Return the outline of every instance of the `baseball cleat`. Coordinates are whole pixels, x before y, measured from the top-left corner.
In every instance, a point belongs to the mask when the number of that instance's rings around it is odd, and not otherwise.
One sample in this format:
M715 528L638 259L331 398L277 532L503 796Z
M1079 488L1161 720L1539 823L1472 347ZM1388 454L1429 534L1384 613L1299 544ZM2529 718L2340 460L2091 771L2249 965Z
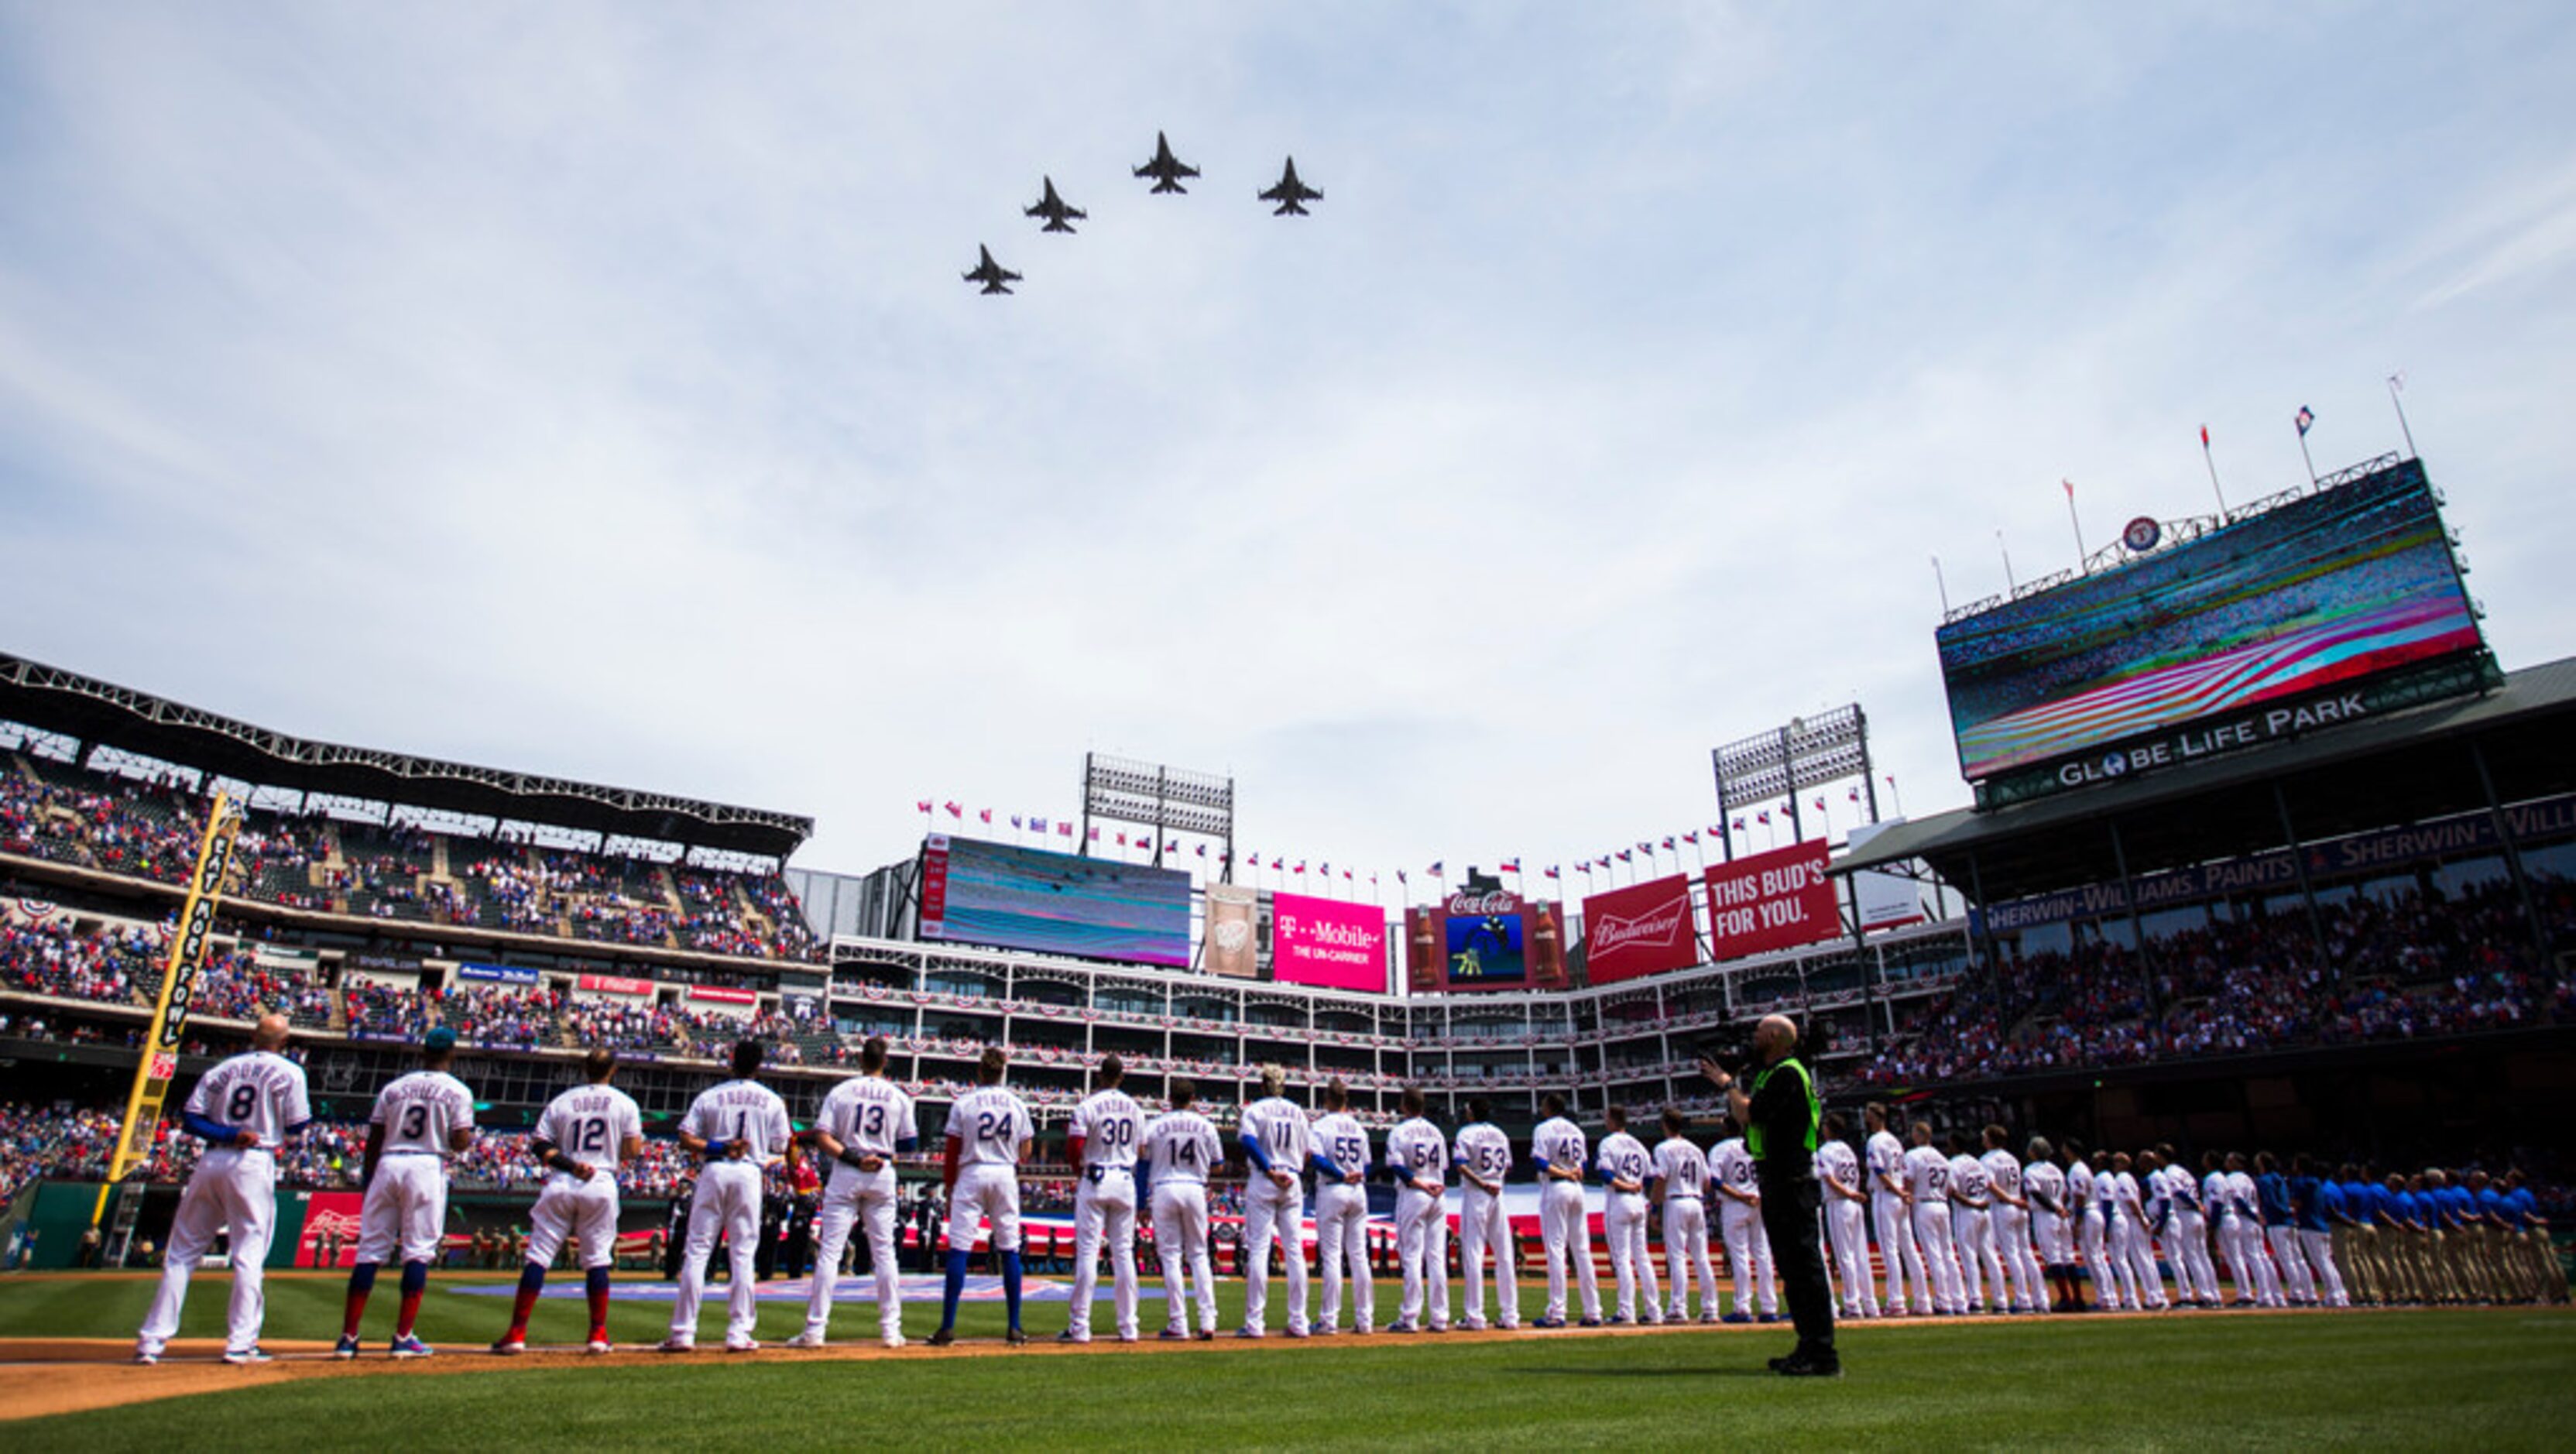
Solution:
M1340 1332L1338 1328L1329 1324L1314 1327L1311 1331L1312 1336L1319 1337L1326 1337L1333 1336ZM1358 1326L1360 1330L1364 1331L1364 1323Z
M132 1361L137 1365L148 1366L156 1365L160 1360L160 1352L156 1349L138 1346L133 1355Z
M694 1352L694 1342L671 1336L656 1346L655 1351L667 1354L689 1354Z
M494 1355L513 1356L525 1353L527 1345L523 1339L504 1337L490 1345L489 1351Z
M611 1353L614 1345L606 1338L597 1338L586 1343L585 1352L591 1355L603 1355Z
M1215 1335L1212 1328L1203 1328L1194 1335L1195 1341L1213 1341Z
M1304 1339L1310 1336L1308 1328L1292 1326L1286 1330L1286 1337L1293 1339Z
M907 1345L903 1335L898 1332L891 1332L881 1335L881 1346L890 1349L899 1349Z
M741 1339L728 1338L723 1346L723 1351L727 1353L749 1353L759 1351L762 1345L756 1340L747 1338Z
M1432 1334L1445 1334L1449 1329L1449 1325L1445 1323L1434 1323L1427 1325L1427 1331Z
M1721 1316L1713 1311L1702 1313L1697 1320L1701 1325L1713 1325L1721 1322Z
M1761 1312L1757 1318L1757 1322L1763 1324L1773 1324L1779 1322L1779 1315L1775 1312Z
M1007 1330L1005 1336L1006 1344L1012 1346L1022 1346L1028 1343L1028 1336L1025 1331L1016 1327Z
M1168 1328L1158 1334L1158 1338L1163 1341L1187 1341L1191 1340L1191 1334L1184 1329Z
M272 1361L271 1356L254 1345L240 1350L228 1349L222 1354L222 1360L225 1364L240 1366L265 1364Z
M1583 1317L1577 1325L1583 1328L1598 1328L1603 1326L1603 1320L1597 1315Z
M1749 1324L1752 1320L1751 1315L1741 1310L1735 1310L1722 1315L1721 1321L1726 1324L1735 1325Z
M1486 1331L1488 1326L1483 1320L1463 1320L1457 1325L1462 1331L1477 1332Z
M926 1341L928 1346L942 1348L953 1345L955 1338L952 1330L948 1328L941 1328L933 1333Z
M1237 1330L1234 1336L1239 1339L1252 1340L1262 1339L1265 1335L1263 1330L1249 1326L1245 1326Z
M393 1338L389 1352L396 1358L420 1358L433 1356L433 1349L414 1334L401 1334Z
M1140 1342L1140 1334L1133 1332L1123 1332L1116 1337L1118 1342L1124 1344L1133 1344Z
M1387 1334L1396 1335L1410 1335L1417 1331L1414 1325L1404 1320L1399 1319L1386 1325L1381 1331Z
M333 1353L337 1359L354 1359L360 1353L360 1341L356 1335L343 1335L336 1342Z
M1070 1328L1060 1333L1055 1340L1057 1343L1067 1345L1086 1344L1091 1341L1088 1335L1078 1335Z
M1567 1325L1562 1317L1543 1317L1534 1321L1532 1326L1541 1329L1562 1329Z
M781 1346L789 1349L814 1350L823 1349L826 1345L824 1336L813 1332L804 1332L784 1341Z

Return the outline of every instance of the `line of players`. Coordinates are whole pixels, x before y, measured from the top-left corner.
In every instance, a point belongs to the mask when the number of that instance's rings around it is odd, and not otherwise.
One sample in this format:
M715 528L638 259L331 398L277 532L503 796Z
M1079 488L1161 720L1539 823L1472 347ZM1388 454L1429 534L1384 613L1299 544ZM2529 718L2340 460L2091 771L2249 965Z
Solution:
M2135 1310L2222 1306L2217 1261L2226 1262L2238 1306L2282 1307L2566 1300L2567 1286L2534 1197L2517 1170L2498 1182L2475 1170L2455 1181L2437 1169L2373 1182L2350 1164L2333 1177L2302 1153L2284 1171L2272 1154L2205 1153L2196 1172L2170 1146L2088 1159L2080 1146L2032 1138L2023 1159L2008 1149L2005 1128L1988 1125L1974 1145L1955 1131L1938 1147L1929 1121L1912 1123L1910 1148L1899 1141L1883 1103L1866 1106L1864 1152L1851 1150L1840 1115L1829 1116L1817 1160L1843 1317L1961 1315L1983 1305L2005 1315L2081 1309L2087 1281L2100 1308ZM1864 1208L1887 1276L1884 1304L1873 1295ZM2169 1297L2158 1253L2175 1282Z
M2522 1179L2389 1178L2384 1186L2320 1177L2302 1156L2285 1177L2269 1158L2209 1157L2197 1179L2167 1148L2092 1162L2035 1138L2021 1161L1991 1125L1976 1149L1917 1120L1907 1150L1872 1103L1863 1162L1834 1114L1816 1156L1834 1272L1845 1317L2080 1308L2085 1277L2105 1308L2219 1303L2211 1246L2229 1263L2241 1305L2566 1299L2566 1284ZM1244 1339L1265 1337L1272 1247L1286 1239L1287 1337L1339 1333L1347 1295L1353 1333L1377 1330L1366 1238L1368 1178L1392 1180L1403 1298L1387 1333L1443 1332L1452 1325L1444 1198L1452 1169L1461 1176L1462 1329L1520 1326L1504 1182L1516 1164L1511 1142L1476 1099L1454 1140L1425 1117L1422 1091L1408 1086L1380 1159L1335 1079L1318 1118L1284 1096L1284 1071L1267 1066L1237 1129L1246 1162ZM1551 1093L1532 1139L1548 1294L1537 1328L1565 1326L1571 1280L1585 1327L1605 1322L1590 1246L1585 1183L1600 1181L1616 1297L1610 1323L1682 1320L1696 1286L1701 1321L1774 1321L1777 1304L1754 1167L1739 1136L1703 1153L1670 1109L1650 1150L1612 1107L1597 1149ZM864 1045L858 1075L833 1087L809 1132L792 1130L783 1099L755 1078L764 1052L753 1039L734 1046L731 1078L698 1095L679 1128L682 1145L702 1159L665 1352L692 1352L708 1264L719 1237L730 1245L727 1351L752 1351L762 1167L812 1151L834 1163L817 1220L817 1268L836 1268L854 1232L869 1238L882 1343L903 1346L896 1268L896 1158L919 1144L913 1100L884 1076L885 1040ZM1120 1087L1124 1065L1112 1054L1072 1116L1067 1157L1077 1169L1075 1282L1064 1342L1089 1342L1099 1257L1109 1251L1117 1339L1137 1340L1136 1218L1151 1215L1168 1298L1164 1340L1215 1336L1206 1187L1224 1152L1187 1079L1169 1083L1170 1110L1150 1119ZM267 1016L248 1051L208 1071L185 1104L183 1126L209 1146L181 1199L159 1288L138 1338L136 1360L154 1363L177 1326L190 1271L219 1234L230 1232L234 1281L225 1361L259 1363L260 1271L274 1218L274 1154L311 1119L302 1069L282 1056L287 1024ZM424 1037L423 1065L380 1091L369 1120L360 1233L336 1355L353 1358L378 1268L398 1258L402 1295L390 1352L429 1357L413 1326L444 1226L448 1158L471 1143L473 1094L448 1071L456 1039L442 1026ZM640 1109L611 1083L614 1054L593 1050L585 1083L549 1103L530 1145L551 1172L536 1204L512 1321L492 1352L519 1354L549 1266L568 1239L585 1271L590 1353L604 1353L618 1198L614 1172L642 1149ZM947 1118L943 1172L950 1210L942 1321L930 1344L950 1344L971 1250L985 1226L1002 1272L1010 1343L1023 1343L1018 1170L1037 1129L1028 1106L1003 1086L1007 1057L994 1047ZM1313 1176L1323 1301L1310 1322L1306 1263L1299 1247L1307 1176ZM1734 1283L1734 1309L1720 1318L1705 1207L1713 1195ZM822 1346L832 1310L834 1278L817 1274L797 1346ZM1671 1301L1661 1296L1647 1231L1660 1206ZM1888 1278L1884 1305L1871 1274L1863 1210L1870 1212ZM2168 1300L2155 1256L2161 1242L2179 1290ZM1484 1269L1490 1254L1496 1318L1485 1318Z

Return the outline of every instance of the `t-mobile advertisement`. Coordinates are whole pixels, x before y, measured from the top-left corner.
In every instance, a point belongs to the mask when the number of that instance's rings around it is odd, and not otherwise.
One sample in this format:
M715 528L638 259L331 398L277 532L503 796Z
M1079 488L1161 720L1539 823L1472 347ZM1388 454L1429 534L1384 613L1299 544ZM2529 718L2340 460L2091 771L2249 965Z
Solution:
M1586 966L1590 983L1597 986L1692 966L1698 962L1699 948L1693 923L1687 875L1677 875L1588 896L1584 899Z
M1273 978L1280 982L1374 992L1388 990L1386 926L1383 911L1374 905L1280 893L1273 895L1272 956Z
M1707 868L1713 958L1720 961L1818 942L1842 932L1834 888L1826 872L1828 849L1823 841L1815 840Z

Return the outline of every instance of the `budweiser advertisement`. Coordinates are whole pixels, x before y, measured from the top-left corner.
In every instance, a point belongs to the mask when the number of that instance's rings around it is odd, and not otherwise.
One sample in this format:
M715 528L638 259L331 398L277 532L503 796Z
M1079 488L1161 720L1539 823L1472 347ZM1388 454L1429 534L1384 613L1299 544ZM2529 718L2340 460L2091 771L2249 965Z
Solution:
M1387 931L1384 913L1379 906L1276 892L1272 904L1272 978L1279 982L1383 993L1388 989Z
M1719 961L1810 944L1835 936L1841 931L1834 888L1826 872L1828 846L1820 839L1710 867L1706 871L1712 957Z
M1692 918L1688 875L1679 874L1593 895L1584 898L1586 967L1590 983L1597 986L1692 966L1699 961L1699 946Z
M1258 971L1257 925L1259 894L1252 888L1220 883L1208 885L1205 891L1206 924L1202 948L1202 967L1209 974L1241 979L1256 979Z
M1408 982L1415 990L1436 991L1561 989L1567 986L1561 910L1555 903L1524 900L1516 894L1498 890L1490 892L1460 891L1435 906L1407 909Z

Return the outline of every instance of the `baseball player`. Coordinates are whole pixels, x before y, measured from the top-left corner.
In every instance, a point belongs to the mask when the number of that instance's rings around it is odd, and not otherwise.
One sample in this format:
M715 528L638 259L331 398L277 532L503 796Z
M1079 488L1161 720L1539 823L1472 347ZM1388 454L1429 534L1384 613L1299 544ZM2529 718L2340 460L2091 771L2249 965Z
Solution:
M312 1119L304 1069L281 1054L290 1036L286 1017L272 1014L257 1021L250 1051L225 1059L199 1079L179 1117L185 1131L206 1144L189 1178L169 1233L161 1276L138 1334L134 1362L156 1364L179 1325L191 1274L219 1235L228 1235L232 1284L223 1362L244 1365L269 1362L258 1341L264 1317L263 1268L275 1221L275 1152Z
M893 1159L918 1147L917 1115L913 1099L884 1076L889 1046L884 1036L870 1036L861 1046L858 1076L838 1083L824 1098L810 1135L814 1147L833 1164L816 1214L817 1242L805 1327L786 1346L816 1349L825 1345L839 1269L854 1229L865 1228L883 1346L904 1347L896 1242L898 1177Z
M2039 1313L2048 1309L2048 1296L2039 1261L2032 1247L2032 1205L2024 1191L2023 1163L2005 1148L2008 1134L2003 1126L1991 1123L1983 1130L1983 1163L1994 1204L1990 1219L1999 1258L2012 1285L2012 1307L2016 1313Z
M1546 1329L1565 1327L1567 1266L1570 1261L1582 1302L1581 1327L1595 1327L1601 1324L1597 1275L1589 1250L1589 1212L1583 1188L1587 1158L1587 1137L1564 1115L1566 1103L1562 1095L1551 1091L1541 1101L1542 1121L1532 1134L1533 1161L1540 1181L1540 1223L1549 1284L1547 1307L1535 1325Z
M1960 1264L1966 1301L1972 1311L1982 1302L1989 1311L2000 1313L2008 1304L2008 1291L1993 1238L1991 1185L1982 1161L1969 1153L1969 1143L1963 1133L1954 1131L1947 1138L1954 1249Z
M2331 1307L2349 1307L2350 1299L2334 1255L2333 1232L2343 1214L2342 1191L2305 1152L2293 1158L2292 1186L2295 1224L2304 1260L2313 1272L2313 1290L2318 1302Z
M2132 1160L2127 1153L2112 1153L2108 1192L2104 1192L2098 1175L2096 1189L2108 1198L2107 1210L2116 1216L2116 1222L2105 1222L2110 1259L2126 1278L2133 1308L2162 1311L2170 1307L2156 1263L2151 1238L2151 1224ZM2151 1168L2153 1153L2142 1153Z
M2109 1257L2110 1191L2103 1179L2107 1172L2098 1173L2090 1167L2080 1144L2070 1140L2065 1149L2069 1207L2076 1215L2078 1249L2084 1269L2095 1285L2097 1307L2112 1311L2121 1305L2120 1284Z
M2260 1212L2244 1230L2258 1281L2269 1294L2272 1306L2298 1305L2313 1306L2317 1300L2316 1286L2298 1234L2297 1212L2291 1179L2281 1173L2277 1159L2268 1151L2258 1153L2249 1177L2245 1157L2231 1152L2226 1162L2226 1182L2239 1210L2251 1206Z
M1221 1143L1213 1125L1193 1109L1196 1092L1194 1081L1176 1076L1167 1083L1170 1110L1145 1127L1139 1151L1149 1169L1150 1205L1154 1220L1156 1247L1166 1282L1168 1322L1160 1338L1173 1342L1190 1338L1190 1290L1195 1287L1199 1340L1211 1340L1217 1315L1208 1235L1207 1176L1223 1157Z
M2078 1276L2073 1272L2072 1222L2066 1174L2055 1162L2054 1149L2045 1138L2035 1137L2028 1144L2022 1182L2038 1259L2054 1291L2041 1306L2079 1311L2082 1306Z
M1404 1119L1389 1132L1385 1151L1389 1174L1398 1187L1395 1215L1403 1290L1398 1316L1388 1331L1408 1334L1426 1328L1433 1333L1444 1333L1449 1325L1450 1303L1447 1275L1447 1218L1444 1201L1450 1153L1446 1137L1424 1115L1424 1096L1417 1086L1407 1086L1400 1092L1399 1107Z
M1617 1302L1612 1324L1661 1323L1660 1296L1648 1241L1648 1203L1645 1186L1653 1161L1645 1146L1628 1132L1625 1107L1614 1105L1605 1109L1606 1134L1598 1146L1594 1166L1605 1188L1604 1224L1616 1286Z
M1712 1182L1719 1196L1721 1231L1734 1284L1733 1306L1721 1321L1739 1324L1757 1320L1746 1304L1758 1300L1760 1323L1777 1322L1776 1282L1767 1233L1761 1221L1757 1171L1740 1133L1720 1141L1710 1152Z
M1346 1268L1353 1290L1353 1331L1363 1333L1374 1331L1373 1288L1369 1264L1367 1175L1371 1166L1371 1140L1365 1127L1347 1111L1347 1087L1340 1076L1330 1079L1322 1092L1327 1113L1313 1122L1307 1163L1316 1175L1315 1218L1322 1287L1320 1314L1311 1331L1323 1336L1339 1331Z
M2174 1147L2166 1143L2155 1150L2155 1171L2149 1173L2151 1185L2161 1181L2164 1216L2159 1230L2175 1268L2177 1283L2189 1287L2190 1299L2206 1309L2219 1306L2216 1270L2210 1255L2210 1242L2199 1182L2188 1166L2179 1161Z
M1710 1254L1705 1200L1711 1177L1706 1157L1686 1134L1687 1120L1677 1109L1667 1108L1660 1118L1665 1137L1654 1149L1652 1196L1662 1204L1664 1241L1668 1256L1671 1292L1666 1320L1679 1323L1687 1318L1689 1298L1695 1276L1703 1324L1719 1320L1719 1293Z
M1470 1330L1484 1330L1482 1262L1489 1248L1493 1259L1499 1328L1514 1330L1520 1325L1514 1264L1514 1238L1502 1199L1505 1179L1514 1162L1510 1139L1490 1122L1490 1105L1479 1097L1466 1102L1467 1125L1462 1127L1452 1143L1453 1157L1462 1177L1459 1265L1467 1287L1460 1327Z
M1269 1277L1268 1260L1274 1241L1284 1239L1288 1307L1285 1331L1290 1338L1305 1338L1308 1333L1308 1276L1302 1240L1303 1184L1298 1172L1308 1164L1310 1127L1304 1111L1284 1096L1285 1071L1274 1063L1261 1068L1259 1082L1264 1097L1243 1109L1238 1126L1238 1140L1254 1171L1245 1190L1244 1274L1246 1281L1245 1322L1236 1336L1256 1339L1264 1336Z
M1942 1315L1963 1316L1967 1308L1955 1246L1949 1194L1950 1162L1933 1143L1933 1127L1928 1120L1915 1120L1908 1129L1913 1144L1904 1157L1915 1241L1921 1249L1933 1295L1933 1308Z
M1864 1213L1869 1195L1862 1189L1861 1162L1846 1138L1849 1122L1839 1113L1829 1113L1823 1120L1824 1137L1816 1150L1815 1165L1824 1194L1823 1214L1834 1266L1843 1291L1842 1308L1844 1317L1873 1318L1879 1315L1876 1293L1870 1270Z
M342 1360L357 1356L361 1321L381 1262L399 1252L401 1298L390 1351L398 1358L426 1357L433 1351L413 1333L431 1261L441 1250L445 1224L448 1158L470 1146L474 1122L472 1091L448 1072L456 1041L455 1031L443 1025L432 1028L423 1039L422 1068L394 1079L378 1094L372 1111L363 1159L364 1187L358 1247L346 1294L343 1331L333 1351Z
M683 1119L678 1140L701 1160L669 1332L658 1351L684 1354L694 1349L707 1266L719 1234L727 1240L730 1282L725 1351L755 1352L756 1262L765 1165L778 1154L797 1155L783 1099L753 1078L765 1056L760 1041L745 1038L736 1043L730 1055L732 1078L698 1094Z
M1913 1233L1904 1146L1890 1128L1888 1107L1881 1101L1864 1106L1864 1124L1868 1134L1864 1148L1873 1222L1886 1284L1886 1311L1889 1316L1930 1315L1934 1310L1926 1264Z
M550 1172L533 1210L520 1283L508 1330L490 1351L511 1356L525 1351L528 1323L549 1267L568 1236L576 1237L590 1317L587 1352L600 1355L612 1351L607 1318L620 1201L615 1172L643 1153L640 1110L630 1096L610 1085L618 1061L612 1051L595 1047L585 1058L586 1084L558 1094L542 1113L529 1149Z
M941 1325L927 1341L933 1347L949 1347L978 1226L990 1221L990 1242L1003 1277L1007 1316L1006 1343L1016 1346L1027 1342L1021 1319L1023 1278L1018 1167L1035 1132L1035 1118L1022 1100L1003 1086L1008 1060L1001 1047L986 1047L978 1061L976 1087L957 1099L947 1116L943 1176L949 1213Z
M1121 1056L1106 1054L1097 1073L1095 1092L1075 1106L1069 1126L1068 1161L1081 1170L1075 1193L1076 1263L1069 1323L1059 1342L1088 1343L1097 1277L1097 1260L1104 1232L1108 1241L1119 1342L1139 1341L1137 1275L1135 1261L1137 1198L1135 1167L1144 1119L1140 1107L1120 1089L1124 1067Z

